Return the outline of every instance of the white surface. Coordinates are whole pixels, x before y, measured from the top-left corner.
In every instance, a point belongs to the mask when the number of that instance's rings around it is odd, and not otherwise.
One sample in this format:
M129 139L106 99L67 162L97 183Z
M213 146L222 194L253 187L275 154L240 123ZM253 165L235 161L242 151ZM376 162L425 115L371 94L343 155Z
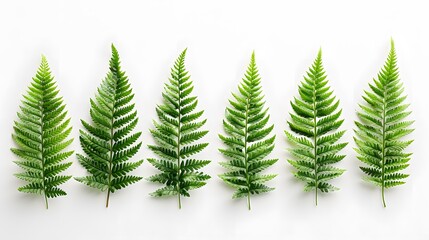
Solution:
M230 0L204 1L90 1L84 0L64 1L3 1L0 5L1 36L0 43L1 88L0 151L0 239L202 239L429 239L427 224L429 209L427 137L429 133L428 96L429 15L424 1L304 1L234 1ZM63 186L69 196L50 200L50 209L46 211L41 197L20 193L15 189L23 183L11 175L20 170L12 162L15 158L9 150L13 143L10 136L20 100L39 64L41 53L46 55L72 118L74 142L72 148L81 153L77 136L81 118L88 119L89 101L107 70L111 42L116 45L135 92L140 121L138 127L143 133L144 146L153 142L148 131L155 116L154 106L161 100L160 94L174 60L183 48L188 47L187 65L195 84L195 91L208 121L206 128L211 131L205 139L210 145L200 156L214 161L204 170L212 176L206 187L192 192L192 197L184 200L182 210L178 211L176 199L154 199L147 194L160 186L144 181L113 194L109 210L104 207L105 196L71 180ZM416 130L411 136L416 141L408 150L414 153L408 173L412 174L406 185L387 191L387 209L382 208L379 190L364 183L353 148L352 135L353 122L356 118L355 110L367 83L377 74L388 53L390 36L396 41L399 68L411 105ZM347 133L343 140L351 142L344 151L349 156L338 166L348 169L346 173L334 182L342 190L320 197L319 206L315 208L313 194L302 192L303 184L293 178L285 149L288 145L283 133L290 108L289 100L297 94L297 85L322 46L324 63L331 85L340 99ZM224 170L216 163L225 159L216 151L222 145L217 136L222 130L221 122L230 92L235 91L249 61L251 50L255 50L264 90L277 137L276 147L271 156L281 160L268 171L280 174L270 185L276 187L275 191L252 199L252 211L247 211L245 200L231 200L232 191L215 176ZM146 162L134 173L146 177L157 171ZM76 176L87 174L72 156L73 165L67 172ZM153 156L145 146L138 154L138 159Z

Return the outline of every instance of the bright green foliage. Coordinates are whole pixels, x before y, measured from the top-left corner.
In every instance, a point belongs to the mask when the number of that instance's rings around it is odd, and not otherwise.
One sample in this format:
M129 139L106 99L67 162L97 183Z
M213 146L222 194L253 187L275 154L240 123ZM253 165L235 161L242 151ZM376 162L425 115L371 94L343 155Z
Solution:
M67 116L67 112L61 96L58 96L59 91L53 78L46 58L42 55L42 61L37 73L28 89L27 95L23 96L22 104L18 113L19 120L15 122L13 138L18 147L10 150L21 159L14 162L25 171L21 173L15 174L16 177L29 183L24 186L17 189L22 192L40 194L44 195L46 209L48 206L48 198L67 195L65 191L59 188L59 186L69 180L71 176L58 175L71 166L72 162L63 162L74 153L73 152L64 150L72 143L73 139L68 138L72 129L69 125L70 120Z
M337 153L345 147L348 143L337 143L346 131L337 131L344 121L340 118L342 110L338 110L339 102L328 85L328 81L322 63L322 54L320 49L317 57L304 78L299 87L299 97L290 102L294 113L290 113L291 120L287 122L291 131L285 131L287 138L295 146L288 151L296 158L288 161L297 171L293 173L297 178L305 182L305 191L314 191L316 206L318 201L318 191L325 192L339 190L327 181L338 177L343 174L344 170L331 166L346 157Z
M355 140L357 147L358 159L366 165L359 168L368 176L364 179L373 183L381 188L382 200L383 206L386 206L384 195L385 189L404 184L404 179L410 175L399 172L409 166L408 162L412 153L405 153L404 149L411 144L413 140L400 140L414 130L410 128L413 122L404 120L411 112L407 110L409 104L404 103L406 96L403 96L403 84L400 82L395 50L393 41L392 40L390 53L384 66L378 75L378 79L374 79L374 83L369 85L371 91L365 91L363 98L367 104L360 105L361 111L357 111L360 121L356 121Z
M141 132L132 133L138 122L137 113L134 109L135 105L131 103L134 97L131 86L125 72L121 71L119 56L116 49L112 44L112 56L110 62L110 70L105 78L102 82L94 99L90 100L91 105L90 114L93 124L88 123L82 120L82 124L85 130L80 130L80 140L82 148L86 155L77 154L78 159L81 164L90 174L90 176L76 178L76 180L89 186L107 192L106 207L108 207L110 194L142 179L140 177L127 174L142 165L143 160L135 162L128 162L139 150L141 146L139 139Z
M219 135L220 138L228 148L218 150L229 159L219 164L230 171L218 176L225 182L236 189L232 198L238 198L247 197L248 210L251 210L250 195L268 192L275 189L265 185L266 182L273 179L276 175L274 174L261 174L261 172L276 163L278 159L264 159L271 153L274 148L275 135L268 137L273 129L273 125L267 126L269 119L268 108L264 108L265 103L261 85L261 79L259 75L255 60L255 56L252 52L251 60L245 75L238 87L238 94L232 93L233 99L229 100L230 106L226 108L225 117L223 124L226 135Z
M190 157L205 149L209 143L195 143L208 133L208 131L199 130L206 122L206 120L198 120L204 112L196 110L198 102L197 97L191 95L193 88L193 83L185 68L185 62L186 48L179 56L171 70L171 76L168 83L166 83L163 94L163 104L157 106L156 111L160 122L154 121L154 128L151 133L157 144L148 146L155 154L159 156L159 159L152 158L147 160L161 172L148 178L149 181L165 184L165 187L159 189L150 194L156 197L169 196L173 195L178 197L178 203L180 209L181 207L181 196L190 197L189 191L195 189L199 188L205 185L210 176L201 172L197 171L210 163L210 160L197 160Z

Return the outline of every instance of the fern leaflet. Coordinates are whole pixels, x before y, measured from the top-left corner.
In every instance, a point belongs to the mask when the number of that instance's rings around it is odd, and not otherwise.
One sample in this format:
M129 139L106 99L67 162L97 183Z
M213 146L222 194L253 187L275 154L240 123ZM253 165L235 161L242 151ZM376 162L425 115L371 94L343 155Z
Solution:
M226 135L219 135L220 138L228 148L218 150L229 159L228 161L219 163L225 168L230 171L218 176L225 182L236 189L232 198L239 198L246 197L249 211L251 209L250 196L254 194L261 194L275 189L264 184L273 178L277 175L273 174L262 175L261 172L276 163L278 159L264 159L271 153L274 148L275 135L268 137L273 129L273 125L267 126L270 117L268 114L268 108L264 108L265 102L262 93L261 81L256 64L254 52L252 53L251 60L245 75L238 87L238 93L232 93L233 99L229 100L231 106L226 108L223 124Z
M290 121L287 121L291 131L284 131L288 139L295 147L288 149L295 159L287 161L297 170L293 173L297 178L305 182L305 191L315 191L315 204L318 205L318 191L325 192L339 190L327 181L338 177L343 174L344 170L331 166L346 157L337 153L345 147L348 143L338 143L339 139L344 135L345 131L337 131L344 121L340 119L342 110L337 110L339 103L328 85L328 81L322 63L322 53L320 49L317 57L304 78L299 87L299 97L290 102L294 113L290 113Z
M357 128L355 131L355 140L357 147L355 149L358 154L358 159L366 165L359 168L368 176L364 179L373 183L381 188L382 204L386 208L385 195L385 189L401 185L405 183L404 179L410 175L399 172L408 167L411 154L404 151L414 140L400 140L413 131L410 127L414 121L406 121L407 116L412 112L407 110L409 104L404 103L406 96L403 96L404 87L399 78L396 54L393 40L391 40L391 48L386 63L372 84L369 84L371 91L365 91L363 98L366 103L361 105L358 114L360 120L355 122Z
M196 111L198 102L197 97L191 95L194 87L189 75L185 68L185 62L186 48L179 56L171 70L171 76L168 83L166 83L163 94L163 104L157 106L156 110L159 120L158 122L154 121L154 128L151 133L157 144L147 146L159 157L158 159L152 158L147 161L162 172L148 178L149 181L165 184L165 187L158 189L150 195L157 197L177 195L179 210L181 207L181 196L190 197L189 191L195 189L199 188L205 185L210 176L201 172L197 171L210 163L210 160L198 160L190 157L200 152L209 145L206 143L195 143L209 132L200 129L206 122L206 120L198 120L202 115L204 111Z
M25 171L15 174L16 177L29 183L17 189L24 193L42 194L44 197L46 209L48 209L48 198L67 195L59 186L69 180L71 176L58 175L71 166L71 162L64 161L73 154L73 151L64 151L72 143L73 139L68 138L72 129L69 125L70 120L67 116L67 112L62 98L58 94L56 83L51 75L50 69L46 58L42 56L41 64L36 75L30 85L20 107L21 111L17 114L19 119L15 122L13 138L18 147L10 150L21 159L14 162Z
M141 177L129 175L129 173L139 167L144 161L131 162L129 161L139 150L142 144L139 140L141 132L132 133L138 122L137 112L134 108L134 103L131 103L134 97L128 78L121 69L119 55L115 47L112 44L112 56L110 60L110 70L105 78L102 82L94 99L89 100L91 104L90 115L92 120L92 124L85 121L81 120L84 130L80 130L80 140L81 146L85 154L76 154L80 163L88 172L90 176L74 178L78 181L91 187L96 188L102 191L107 191L106 204L106 209L109 205L110 194L142 179Z

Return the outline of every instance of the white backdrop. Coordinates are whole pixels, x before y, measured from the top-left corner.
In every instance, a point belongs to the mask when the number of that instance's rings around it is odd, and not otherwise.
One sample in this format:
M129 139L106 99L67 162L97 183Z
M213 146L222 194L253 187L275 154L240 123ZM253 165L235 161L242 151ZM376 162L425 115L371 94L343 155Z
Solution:
M429 193L427 189L429 166L425 139L429 134L428 96L429 15L424 1L343 1L257 1L245 0L133 1L81 0L67 1L53 0L49 1L1 1L0 8L1 35L0 40L1 97L0 142L0 239L187 239L315 239L428 239ZM194 81L196 94L208 120L206 127L210 132L205 139L211 145L198 156L214 161L204 170L213 177L204 188L192 192L192 197L184 200L182 210L178 210L176 198L155 199L147 195L160 186L144 180L114 194L109 209L104 208L105 194L90 189L72 180L63 185L69 196L50 200L50 210L45 211L42 197L20 193L15 189L23 183L11 175L20 170L12 162L15 158L9 150L13 145L11 133L21 97L39 65L41 53L46 55L72 118L74 142L71 148L81 153L78 138L81 118L89 120L89 101L107 71L111 43L115 44L121 55L123 67L132 82L140 119L138 129L142 131L144 145L154 143L148 131L155 116L154 106L161 101L162 88L169 75L169 70L181 50L188 46L187 67ZM413 112L416 131L410 136L416 140L407 151L415 152L407 172L412 174L406 185L387 191L387 209L382 208L379 190L363 182L352 140L353 121L357 118L355 112L363 91L385 62L391 37L395 39L400 71ZM313 193L303 193L303 184L293 179L285 150L288 146L283 132L290 107L289 102L297 93L297 85L316 55L320 46L323 50L324 64L332 87L341 101L347 132L343 140L351 142L344 151L348 157L338 165L348 171L334 182L342 190L320 197L319 206L315 207ZM216 150L223 145L216 135L222 132L222 119L231 90L235 91L249 61L252 50L256 51L256 58L276 135L276 148L270 156L280 161L267 171L280 174L271 184L275 191L252 199L252 212L247 210L245 200L231 200L232 191L216 175L224 171L217 163L225 159ZM146 177L157 171L146 162L134 174ZM74 163L67 173L79 176L87 174L72 156ZM151 157L152 153L144 146L134 160Z

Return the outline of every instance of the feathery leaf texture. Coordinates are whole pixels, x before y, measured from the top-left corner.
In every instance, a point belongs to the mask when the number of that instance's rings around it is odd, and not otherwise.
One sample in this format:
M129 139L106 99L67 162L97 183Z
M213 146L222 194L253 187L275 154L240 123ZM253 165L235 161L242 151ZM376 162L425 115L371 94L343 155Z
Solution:
M229 100L230 106L226 108L223 124L226 135L219 135L220 138L228 148L218 150L229 160L219 163L229 171L219 176L225 183L235 188L233 198L238 198L247 197L247 201L248 209L251 210L250 195L265 193L275 189L264 184L274 178L276 174L262 174L260 173L277 162L277 159L265 159L274 149L275 135L269 136L274 126L272 125L267 126L270 117L268 113L268 108L264 108L265 103L262 91L261 81L256 64L254 52L252 53L251 60L244 77L238 88L238 93L232 93L233 98Z
M346 156L338 154L348 143L337 143L346 131L338 131L342 123L341 115L342 109L338 110L339 102L328 85L328 80L322 64L322 53L320 49L317 57L304 78L299 87L299 97L290 102L294 113L290 113L290 121L287 121L291 131L285 131L287 138L294 146L288 150L294 158L287 161L297 170L293 173L297 178L305 182L305 191L315 191L315 202L316 206L318 202L318 191L329 192L339 189L328 182L328 181L338 177L345 171L331 165L341 161Z
M74 178L78 181L91 187L96 188L102 191L107 191L106 204L108 208L109 202L110 194L142 179L142 177L129 175L130 172L138 168L144 161L131 162L129 161L139 150L142 144L139 140L141 132L133 132L138 122L137 112L134 108L132 88L127 76L121 69L119 55L115 47L112 44L112 55L108 74L102 82L94 99L89 100L91 104L90 115L92 120L92 124L85 121L81 120L84 130L80 130L80 140L81 146L85 154L77 154L78 162L89 172L89 176Z
M147 146L159 157L158 159L152 158L147 160L161 172L148 178L149 181L163 184L166 186L155 191L151 195L157 197L177 195L179 208L181 208L181 196L190 197L189 191L195 189L199 188L205 185L210 176L201 172L197 171L210 163L210 160L198 160L190 157L202 151L209 143L196 143L209 132L201 129L207 120L199 120L204 111L196 111L198 102L196 95L192 97L193 83L188 72L185 68L185 62L186 48L179 56L171 70L171 76L168 83L166 83L162 95L163 99L163 103L155 108L160 121L154 121L154 128L150 131L156 143L157 144Z
M373 80L373 84L369 84L371 91L365 91L363 98L366 104L361 104L358 112L359 120L355 122L357 128L355 131L355 140L357 147L355 149L358 154L358 159L366 165L359 168L368 176L364 179L382 188L381 189L382 201L383 206L386 207L385 198L385 189L401 185L405 183L404 179L410 175L400 172L408 167L411 154L403 151L414 141L401 139L413 131L410 127L414 121L406 120L407 116L412 112L407 110L409 105L403 102L407 99L403 94L404 88L399 78L395 49L393 40L392 39L390 51L384 66L378 75L378 78Z
M71 166L71 162L64 161L73 154L73 151L64 150L72 143L73 139L68 138L73 127L69 127L70 120L67 116L67 112L62 97L59 96L59 91L56 83L51 75L50 69L46 59L43 55L41 63L36 75L28 88L27 95L23 96L22 104L18 113L19 120L15 121L13 139L18 147L10 150L21 159L14 162L24 171L15 175L16 177L29 183L19 188L19 191L27 193L41 194L44 196L46 209L48 206L48 198L52 198L68 194L58 186L69 180L71 176L58 175Z

